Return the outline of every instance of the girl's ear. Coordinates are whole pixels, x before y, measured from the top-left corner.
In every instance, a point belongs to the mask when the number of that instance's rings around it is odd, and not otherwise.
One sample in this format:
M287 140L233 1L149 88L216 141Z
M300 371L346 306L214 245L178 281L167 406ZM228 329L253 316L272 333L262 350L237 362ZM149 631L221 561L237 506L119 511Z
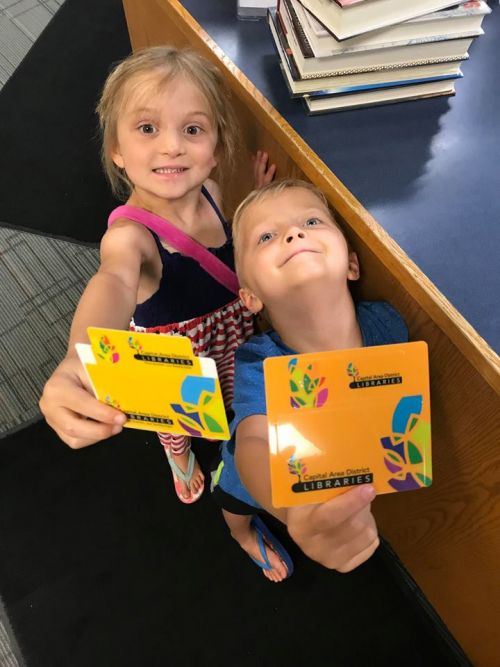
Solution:
M360 276L360 272L359 261L355 252L349 252L347 279L353 281L358 280Z
M263 309L264 303L249 289L245 287L239 289L239 296L247 310L254 314L259 313Z
M124 163L123 158L120 152L118 147L111 151L111 157L116 166L121 169L124 169Z

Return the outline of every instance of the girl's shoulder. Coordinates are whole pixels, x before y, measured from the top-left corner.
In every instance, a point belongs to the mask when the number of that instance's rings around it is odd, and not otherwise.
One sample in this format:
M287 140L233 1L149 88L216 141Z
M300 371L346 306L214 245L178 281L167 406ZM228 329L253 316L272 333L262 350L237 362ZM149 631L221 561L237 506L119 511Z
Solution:
M212 179L208 179L202 184L208 194L212 199L217 206L221 212L223 209L222 192L218 183Z
M156 244L153 236L149 230L143 225L124 216L116 218L103 235L101 242L101 249L116 249L117 252L121 252L125 248L129 249L130 251L148 255L156 251Z
M207 189L209 193L215 200L215 198L222 199L222 193L221 189L219 185L215 180L208 178L202 185Z

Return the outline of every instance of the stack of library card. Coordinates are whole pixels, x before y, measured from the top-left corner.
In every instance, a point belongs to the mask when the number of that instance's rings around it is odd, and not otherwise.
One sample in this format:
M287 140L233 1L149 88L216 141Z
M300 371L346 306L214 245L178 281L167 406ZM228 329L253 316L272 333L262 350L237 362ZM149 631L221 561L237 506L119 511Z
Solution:
M456 79L463 77L460 64L469 57L468 52L473 39L483 34L482 24L484 17L492 11L483 0L464 1L452 3L448 0L415 0L409 3L397 0L278 0L277 9L268 11L268 19L284 78L291 96L303 99L308 113L313 114L454 94Z

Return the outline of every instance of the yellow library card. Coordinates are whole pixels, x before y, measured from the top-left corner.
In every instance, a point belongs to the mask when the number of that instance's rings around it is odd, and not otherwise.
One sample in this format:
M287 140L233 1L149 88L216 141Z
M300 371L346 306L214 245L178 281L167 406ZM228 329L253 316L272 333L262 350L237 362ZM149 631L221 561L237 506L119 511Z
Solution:
M372 483L379 494L418 489L429 486L432 481L429 378L427 346L425 342L409 343L267 358L264 363L273 506L282 507L322 502L359 484Z
M91 344L77 344L76 348L98 399L124 412L128 416L127 427L213 439L226 439L230 436L215 363L213 359L197 357L193 354L191 342L187 337L135 332L90 327L86 330Z

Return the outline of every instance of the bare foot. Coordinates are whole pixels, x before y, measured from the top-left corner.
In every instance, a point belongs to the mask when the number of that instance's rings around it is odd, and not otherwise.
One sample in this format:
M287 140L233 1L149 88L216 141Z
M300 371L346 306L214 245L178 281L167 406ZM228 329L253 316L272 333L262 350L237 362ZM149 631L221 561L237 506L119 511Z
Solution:
M190 499L191 495L196 495L203 486L204 476L196 459L195 460L192 477L189 485L181 479L179 477L179 483L182 496L186 499ZM184 472L186 472L188 468L188 460L190 449L188 448L183 454L177 455L172 452L170 453L177 466Z
M264 544L268 560L271 566L271 569L261 569L265 577L274 582L280 582L287 578L288 573L287 568L283 562L272 548L264 540ZM264 562L259 547L255 530L251 528L248 538L238 542L240 545L247 553L260 562Z

